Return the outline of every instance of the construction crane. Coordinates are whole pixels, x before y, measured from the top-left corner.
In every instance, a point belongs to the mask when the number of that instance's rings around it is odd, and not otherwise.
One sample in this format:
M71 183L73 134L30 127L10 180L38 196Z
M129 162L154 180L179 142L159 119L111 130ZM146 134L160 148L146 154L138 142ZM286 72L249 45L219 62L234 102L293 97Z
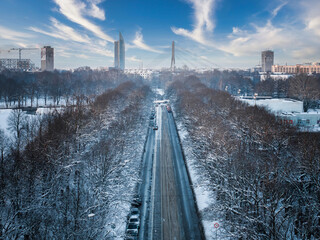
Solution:
M14 50L18 50L19 52L19 61L21 61L21 51L24 50L38 50L38 48L11 48L10 51Z
M24 50L38 50L38 48L11 48L9 51L9 52L15 50L19 51L19 58L18 65L17 63L18 68L22 70L21 54L21 51Z

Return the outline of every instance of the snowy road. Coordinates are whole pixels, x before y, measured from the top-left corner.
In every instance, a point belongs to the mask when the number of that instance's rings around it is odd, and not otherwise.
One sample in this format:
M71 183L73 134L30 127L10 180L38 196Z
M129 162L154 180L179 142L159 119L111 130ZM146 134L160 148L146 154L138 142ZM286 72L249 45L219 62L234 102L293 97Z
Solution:
M142 205L142 213L148 204L149 214L142 216L142 221L146 221L141 226L139 239L175 240L184 239L203 239L200 229L200 225L195 206L194 199L186 169L174 121L172 114L167 112L165 106L159 106L157 109L157 122L159 129L155 135L154 146L147 143L145 155L151 155L147 153L154 150L154 154L152 166L152 180L145 185L151 187L150 198L150 202ZM150 142L154 140L149 134ZM151 170L148 167L145 171ZM148 182L148 178L144 178Z

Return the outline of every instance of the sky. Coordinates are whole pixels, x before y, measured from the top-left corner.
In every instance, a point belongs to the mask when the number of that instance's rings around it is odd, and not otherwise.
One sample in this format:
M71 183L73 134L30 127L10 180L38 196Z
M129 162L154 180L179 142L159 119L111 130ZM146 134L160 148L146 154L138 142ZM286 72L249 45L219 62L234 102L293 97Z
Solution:
M106 67L113 67L113 57L114 41L119 38L119 31L123 35L126 46L126 68L155 68L170 67L171 55L171 43L175 40L176 48L176 65L180 67L186 65L190 68L210 68L214 67L227 68L247 68L252 67L260 63L261 51L270 49L275 51L275 64L294 64L320 61L320 0L157 0L1 0L0 7L0 58L18 58L18 51L7 51L12 48L39 48L45 45L53 46L55 50L55 68L62 69L69 69L85 66L93 68ZM30 58L39 68L40 64L40 50L23 50L21 58Z

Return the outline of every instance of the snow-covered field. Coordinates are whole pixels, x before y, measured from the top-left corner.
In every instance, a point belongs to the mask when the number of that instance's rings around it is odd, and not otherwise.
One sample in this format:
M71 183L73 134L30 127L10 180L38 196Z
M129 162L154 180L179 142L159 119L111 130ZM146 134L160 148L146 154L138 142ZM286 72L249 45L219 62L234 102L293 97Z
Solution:
M272 112L276 114L276 113L287 112L303 112L303 102L290 99L276 99L278 98L270 99L257 100L238 98L241 100L248 103L248 104L252 106L256 105L265 107Z
M9 130L8 129L8 119L10 115L10 113L14 110L10 109L0 109L0 129L4 130L4 131L7 136L10 136L11 134ZM47 114L55 110L61 111L61 108L38 108L35 115L26 114L26 116L33 119L40 118L43 114Z
M8 128L8 121L7 121L12 110L10 109L1 109L0 112L0 128L2 131L3 129L6 135L10 134L9 133Z

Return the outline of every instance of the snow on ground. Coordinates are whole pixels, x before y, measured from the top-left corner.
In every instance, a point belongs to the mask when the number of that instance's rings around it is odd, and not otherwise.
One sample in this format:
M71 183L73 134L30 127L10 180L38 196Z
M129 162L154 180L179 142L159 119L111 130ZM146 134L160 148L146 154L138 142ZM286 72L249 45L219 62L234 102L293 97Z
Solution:
M303 112L303 102L290 99L279 99L275 98L271 99L265 99L257 100L249 99L237 98L245 102L252 106L256 105L265 107L274 113L289 112Z
M5 134L10 137L11 135L10 131L8 129L8 120L10 113L14 110L10 109L0 109L0 129L4 130ZM26 114L26 116L32 119L39 118L41 117L41 115L47 114L56 110L60 112L62 108L38 108L36 112L36 115L28 114Z
M209 187L210 184L209 177L206 173L207 171L199 162L193 150L194 148L188 133L183 123L176 119L178 131L181 141L186 159L187 167L190 175L197 204L201 217L206 239L223 239L224 232L221 219L218 219L218 214L214 213L213 207L216 203L216 197L215 192L211 189ZM214 225L218 223L219 224L218 233Z
M12 110L10 109L0 109L0 129L4 130L5 134L7 135L11 134L10 133L8 129L8 121L7 121L10 114Z
M105 229L102 231L109 232L108 237L115 240L121 240L125 238L127 220L127 216L130 211L132 197L136 192L137 181L140 181L139 176L142 158L144 143L145 143L148 126L149 113L152 103L151 98L148 104L142 106L144 114L144 119L139 122L130 132L126 133L125 138L124 147L121 154L117 154L112 161L119 164L117 164L117 170L109 174L108 178L111 179L107 187L103 190L110 200L110 204L106 218ZM79 157L82 161L86 161L86 154L92 152L101 140L108 138L108 132L111 128L113 123L119 120L119 112L126 107L123 103L118 105L122 107L113 108L101 115L101 117L98 121L98 127L94 124L88 126L81 131L78 138L86 147Z
M159 95L163 96L164 94L164 89L157 88L152 90L154 91L154 92Z

